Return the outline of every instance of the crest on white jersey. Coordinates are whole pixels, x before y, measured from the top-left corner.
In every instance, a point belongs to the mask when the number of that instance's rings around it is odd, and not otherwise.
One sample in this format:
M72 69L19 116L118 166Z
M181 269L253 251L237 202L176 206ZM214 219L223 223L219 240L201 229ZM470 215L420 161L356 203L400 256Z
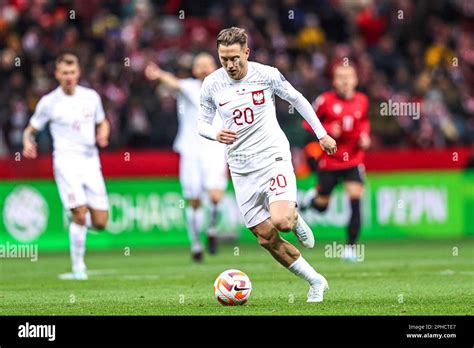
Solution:
M336 104L333 106L333 110L336 114L340 114L342 110L342 106L340 104Z
M265 100L264 91L262 90L258 91L256 91L252 92L252 97L254 106L255 105L261 105L265 103Z
M86 106L85 108L84 106L82 111L85 118L88 118L93 116L93 111L94 111L92 107L88 107Z

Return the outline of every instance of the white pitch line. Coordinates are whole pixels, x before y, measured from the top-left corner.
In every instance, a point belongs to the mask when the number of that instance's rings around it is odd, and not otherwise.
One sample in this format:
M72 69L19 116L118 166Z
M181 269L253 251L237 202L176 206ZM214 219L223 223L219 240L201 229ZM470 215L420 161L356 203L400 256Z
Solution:
M448 269L446 270L442 270L444 271L437 272L437 274L442 275L452 275L456 274L467 275L474 275L474 271L460 271L456 272L452 270Z
M115 269L98 269L96 270L87 270L87 275L90 276L95 276L106 275L115 274L119 271ZM74 278L72 273L70 272L66 272L68 273L63 273L58 275L59 280L73 280Z
M150 280L154 280L162 278L158 275L124 275L119 277L122 279L133 280L143 280L145 279Z
M73 274L71 273L63 273L58 275L58 279L63 280L73 280L74 278L73 279Z
M98 269L96 270L88 270L87 273L89 275L101 275L114 274L118 273L118 270L116 269Z
M355 273L350 273L350 277L379 277L387 275L389 273L375 272L358 272L360 273L353 272ZM331 277L346 277L349 275L345 273L336 273L331 275L333 276Z

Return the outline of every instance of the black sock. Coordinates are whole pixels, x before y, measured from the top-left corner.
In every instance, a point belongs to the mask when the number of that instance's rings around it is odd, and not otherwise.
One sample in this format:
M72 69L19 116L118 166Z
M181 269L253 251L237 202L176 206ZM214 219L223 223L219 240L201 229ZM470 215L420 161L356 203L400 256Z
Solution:
M348 227L348 244L353 245L356 243L360 231L361 225L360 203L360 199L352 199L350 200L351 208L351 215Z
M313 199L311 201L311 207L315 209L320 212L323 212L327 210L328 206L329 205L320 205L315 201L315 197L313 197Z

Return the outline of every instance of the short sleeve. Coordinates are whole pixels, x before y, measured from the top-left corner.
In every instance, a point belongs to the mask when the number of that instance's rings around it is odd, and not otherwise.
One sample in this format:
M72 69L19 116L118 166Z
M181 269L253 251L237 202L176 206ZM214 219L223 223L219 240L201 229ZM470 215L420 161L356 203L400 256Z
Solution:
M96 124L98 124L102 122L105 118L105 114L101 99L100 95L97 93L95 93L96 99L95 121Z
M42 130L49 121L50 121L51 115L48 109L48 105L47 100L45 97L41 98L37 105L35 109L35 111L29 122L34 129L38 130Z

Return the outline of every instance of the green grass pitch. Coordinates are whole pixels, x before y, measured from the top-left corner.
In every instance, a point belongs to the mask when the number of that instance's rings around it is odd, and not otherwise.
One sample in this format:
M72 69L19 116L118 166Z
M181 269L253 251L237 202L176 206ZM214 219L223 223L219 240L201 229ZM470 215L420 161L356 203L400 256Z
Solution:
M125 256L124 250L95 251L88 253L86 259L91 275L88 281L60 280L57 275L70 271L68 253L39 253L38 262L22 259L0 259L0 315L371 315L474 315L474 239L465 239L453 241L378 241L365 243L365 261L355 264L345 263L339 259L324 257L324 246L332 242L319 242L315 249L303 251L305 258L328 279L330 287L323 303L306 303L307 284L276 263L268 253L255 244L240 244L238 257L234 245L222 246L218 256L205 255L203 264L192 264L187 248L130 249L130 256ZM253 284L253 291L248 303L240 307L223 307L213 296L213 282L219 273L232 267L247 272Z

